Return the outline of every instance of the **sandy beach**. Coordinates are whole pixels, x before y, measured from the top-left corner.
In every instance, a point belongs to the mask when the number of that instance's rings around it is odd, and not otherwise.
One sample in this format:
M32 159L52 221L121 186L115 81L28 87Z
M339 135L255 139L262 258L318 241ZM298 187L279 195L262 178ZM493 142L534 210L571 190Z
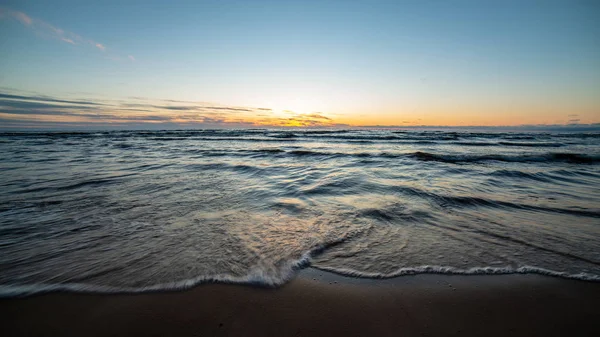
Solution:
M184 291L130 295L125 294L113 295L66 293L53 293L17 299L4 299L0 301L0 314L3 318L3 335L8 336L335 336L554 336L600 336L600 323L597 319L597 309L600 302L600 286L596 283L571 280L535 275L454 276L444 275L415 275L386 280L367 280L342 277L312 269L301 271L300 276L278 289L226 284L206 284Z

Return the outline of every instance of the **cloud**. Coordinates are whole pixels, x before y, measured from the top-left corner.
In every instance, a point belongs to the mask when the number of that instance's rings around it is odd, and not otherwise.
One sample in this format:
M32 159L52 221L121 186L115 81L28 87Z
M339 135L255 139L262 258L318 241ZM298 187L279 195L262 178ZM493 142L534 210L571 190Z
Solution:
M334 123L328 118L315 118L311 115L297 115L295 116L286 118L276 117L266 117L259 120L257 124L265 126L292 127L326 127L339 126L343 124ZM317 117L325 117L319 115Z
M65 127L77 125L86 125L90 127L108 124L114 126L135 125L140 128L146 123L154 126L158 124L166 126L190 127L194 125L198 127L252 127L273 126L318 127L335 125L329 118L317 113L306 115L295 115L288 118L276 117L271 109L220 105L200 102L169 100L152 100L140 97L128 101L116 100L99 100L53 97L21 92L0 92L0 120L10 120L10 124L2 122L4 128L16 127L28 127L56 126L63 122Z
M222 107L208 106L210 107L205 107L206 109L221 110L237 111L241 111L250 112L254 110L245 108L225 107Z
M331 119L318 113L312 113L314 114L305 115L306 117L311 118L318 119L331 120Z
M160 109L174 110L185 111L196 110L200 107L194 106L158 106L154 105L153 107Z
M16 19L23 23L25 25L31 25L32 23L32 19L28 16L25 14L21 12L16 12L14 15Z
M40 101L54 103L68 103L73 104L94 105L106 105L102 103L82 100L67 100L54 98L46 96L36 95L22 95L3 93L0 92L0 102L1 102L7 99L11 100L24 101Z
M56 109L63 111L82 111L98 110L102 109L96 106L67 104L56 104L52 102L42 102L22 101L0 100L0 111L7 112L25 114L30 114L43 113Z
M0 19L7 18L11 18L16 20L33 31L38 35L42 37L53 39L76 46L85 47L92 47L103 52L106 52L108 48L104 44L92 39L86 38L72 32L64 30L39 19L33 18L22 12L0 7ZM129 55L125 58L118 55L112 55L107 58L114 60L128 59L135 62L135 58L131 55Z
M203 117L202 123L217 124L222 124L226 122L223 119L219 118Z
M162 100L166 102L183 103L188 103L188 105L166 105L142 103L121 103L120 106L127 108L135 108L149 110L160 110L183 111L198 111L237 112L253 112L261 109L245 108L229 106L217 106L203 103L199 102L188 102L172 100ZM138 101L141 100L149 100L144 98L138 97L129 97Z
M322 113L296 114L285 117L266 108L260 108L219 105L214 103L144 98L140 97L121 100L80 98L75 93L68 97L48 96L4 88L0 88L0 129L63 128L99 128L146 129L251 127L255 128L282 127L347 127ZM490 127L495 130L553 130L564 132L571 130L578 131L600 131L600 124L580 124L581 120L574 118L568 120L568 123L557 125L535 125L511 127ZM366 127L407 128L449 128L441 126L409 126L405 124L394 126L380 126L374 125ZM485 129L485 127L473 126L477 129Z

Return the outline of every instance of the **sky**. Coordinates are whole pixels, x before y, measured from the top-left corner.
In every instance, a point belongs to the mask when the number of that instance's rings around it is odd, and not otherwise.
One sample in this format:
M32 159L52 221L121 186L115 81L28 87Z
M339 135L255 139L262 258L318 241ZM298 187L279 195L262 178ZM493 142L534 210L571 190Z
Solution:
M582 125L600 123L600 1L528 1L401 1L286 1L198 1L111 0L99 1L0 1L0 128L94 127L145 128L229 127L414 126L467 126Z

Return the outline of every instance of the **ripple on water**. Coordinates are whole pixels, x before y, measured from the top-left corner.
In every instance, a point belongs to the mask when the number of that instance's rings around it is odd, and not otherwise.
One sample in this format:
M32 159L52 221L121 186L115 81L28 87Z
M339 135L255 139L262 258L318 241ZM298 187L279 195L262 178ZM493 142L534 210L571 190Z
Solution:
M597 281L600 274L600 175L598 171L600 137L595 134L565 135L520 133L392 131L380 130L249 130L128 131L85 133L0 133L0 267L0 293L8 296L61 289L95 291L142 291L183 288L210 281L279 285L292 278L297 269L308 266L360 277L390 277L418 273L535 273Z

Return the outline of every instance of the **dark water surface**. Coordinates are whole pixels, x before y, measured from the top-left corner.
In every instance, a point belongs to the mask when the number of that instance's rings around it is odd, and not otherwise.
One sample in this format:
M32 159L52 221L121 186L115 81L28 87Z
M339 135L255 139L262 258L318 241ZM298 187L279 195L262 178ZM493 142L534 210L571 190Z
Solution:
M309 266L351 276L388 277L421 272L458 273L486 273L533 272L589 280L600 280L600 134L499 133L368 130L257 130L137 131L62 133L0 133L0 293L6 296L56 289L127 291L186 287L209 280L280 285L293 276L296 269Z

